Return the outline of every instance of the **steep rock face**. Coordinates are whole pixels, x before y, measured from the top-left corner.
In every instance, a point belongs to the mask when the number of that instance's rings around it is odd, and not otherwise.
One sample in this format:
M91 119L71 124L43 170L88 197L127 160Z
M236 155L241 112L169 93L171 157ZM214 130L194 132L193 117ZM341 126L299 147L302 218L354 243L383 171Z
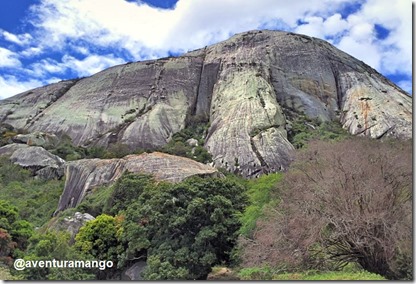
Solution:
M56 213L70 207L76 207L83 199L88 191L96 187L112 183L118 179L125 171L150 174L158 180L162 180L172 182L177 182L194 175L203 176L222 176L216 169L189 159L157 152L152 153L145 153L138 155L129 155L121 159L89 159L73 161L67 163L65 169L66 180L64 190L60 198Z
M410 138L412 122L412 101L409 95L368 66L324 41L306 36L276 31L253 31L236 35L226 41L188 53L180 57L133 63L113 67L89 77L76 81L66 81L36 89L0 102L0 120L16 127L59 134L68 134L77 145L107 145L113 143L127 144L131 148L157 148L166 144L174 133L180 131L193 119L209 121L210 125L204 145L213 156L214 165L252 177L287 167L292 157L293 148L287 139L287 132L292 121L301 114L326 121L331 120L340 121L349 132L356 135L365 135L375 138L386 136Z
M0 148L0 155L9 156L10 161L24 168L28 169L37 177L44 179L59 179L63 177L64 171L64 167L65 161L59 157L50 153L42 147L34 146L29 146L25 144L10 144Z

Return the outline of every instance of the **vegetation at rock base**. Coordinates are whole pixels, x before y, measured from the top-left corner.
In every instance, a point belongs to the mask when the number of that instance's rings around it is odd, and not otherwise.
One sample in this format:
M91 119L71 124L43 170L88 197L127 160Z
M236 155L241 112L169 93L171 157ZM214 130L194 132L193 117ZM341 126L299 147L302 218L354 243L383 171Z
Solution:
M293 122L289 138L298 149L296 159L287 172L264 175L257 179L247 180L233 174L224 172L224 178L208 178L194 177L175 184L157 181L149 175L126 173L112 185L94 188L77 207L60 213L57 219L72 215L77 211L89 213L97 218L81 227L72 243L67 232L52 228L47 224L56 207L64 182L57 180L42 181L33 178L30 172L4 158L0 159L0 259L4 266L0 268L1 277L12 279L49 280L64 279L68 280L119 279L126 269L139 261L147 261L142 277L148 280L168 280L205 279L214 267L231 267L232 271L222 274L221 270L216 271L220 279L261 280L356 280L413 279L412 254L412 192L411 141L384 140L371 140L360 137L350 137L336 124L300 119ZM17 257L28 260L65 259L89 260L96 259L113 260L114 267L106 270L88 269L32 268L21 272L8 268ZM197 123L174 135L163 150L207 162L211 159L186 142L193 137L202 146L207 124ZM54 150L65 158L111 155L111 151L98 148L82 149L65 140ZM124 154L124 145L115 145L116 152Z
M36 227L42 225L49 220L55 209L64 184L64 180L52 180L46 181L38 179L32 179L30 171L23 169L19 166L12 163L6 158L0 158L0 191L1 199L5 200L9 203L17 207L19 212L20 218L27 220Z
M288 132L288 139L294 147L298 149L303 147L310 141L315 140L334 141L338 141L349 137L348 132L344 129L342 127L340 123L336 121L327 121L323 122L317 118L313 119L308 117L304 115L299 115L298 117L294 118L291 124L291 128Z
M352 262L357 263L364 269L370 272L379 274L389 279L408 279L412 277L410 272L412 247L412 189L411 142L398 142L393 140L377 141L360 138L353 138L337 143L319 141L309 144L307 148L299 153L296 162L285 175L283 181L276 186L275 191L281 200L272 210L268 210L265 217L258 223L253 238L242 238L240 244L243 248L242 257L245 261L244 266L251 267L268 264L274 266L285 264L292 269L303 270L313 269L324 270L337 270Z

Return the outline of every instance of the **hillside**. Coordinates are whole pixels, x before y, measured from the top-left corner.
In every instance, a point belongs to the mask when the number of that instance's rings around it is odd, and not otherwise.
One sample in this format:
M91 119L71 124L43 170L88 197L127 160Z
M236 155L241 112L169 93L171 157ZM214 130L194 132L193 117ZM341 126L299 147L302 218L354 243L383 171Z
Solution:
M115 66L88 77L63 81L28 91L0 101L0 278L16 280L344 280L413 280L412 225L412 97L369 66L320 39L292 33L265 30L239 33L226 41L178 56ZM22 270L12 268L14 261L21 258L30 261L59 260L106 261L107 267L84 268L28 267Z
M116 66L89 77L60 82L25 92L0 102L0 121L19 129L69 135L75 145L109 147L113 144L127 145L130 150L140 149L157 149L167 144L173 135L191 124L204 123L209 126L204 136L204 146L212 155L213 165L250 177L286 169L292 158L294 148L288 139L292 134L292 126L300 116L323 121L337 121L352 134L369 136L373 138L388 136L403 138L411 138L412 112L411 97L370 67L335 48L325 41L303 35L274 31L253 31L236 35L229 40L176 57L132 63Z

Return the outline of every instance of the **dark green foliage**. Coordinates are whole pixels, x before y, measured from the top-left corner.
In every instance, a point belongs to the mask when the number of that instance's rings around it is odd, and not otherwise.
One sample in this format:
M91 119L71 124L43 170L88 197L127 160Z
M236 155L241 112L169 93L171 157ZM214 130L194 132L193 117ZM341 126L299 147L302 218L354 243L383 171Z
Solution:
M7 262L6 258L14 255L15 249L22 250L26 249L28 243L28 239L32 236L33 232L33 227L30 223L25 220L20 219L18 212L18 208L12 205L8 202L4 200L0 200L0 259Z
M156 187L146 187L136 203L131 206L126 210L123 236L124 240L129 241L125 257L129 259L143 255L147 250L147 256L150 261L144 277L151 279L199 279L204 279L213 265L230 261L230 254L235 244L240 224L239 217L246 204L246 197L244 193L244 188L237 184L223 179L204 179L195 177L174 185L170 184L161 184Z
M47 260L91 260L91 257L87 256L71 247L69 244L70 237L68 233L60 232L48 231L43 234L36 234L32 236L28 250L20 256L26 261ZM14 271L14 274L21 276L28 280L91 280L96 279L94 272L98 272L90 269L76 268L32 268L21 271Z
M168 144L158 150L160 151L179 156L187 157L202 163L208 163L212 161L212 157L210 153L203 147L205 140L206 133L208 129L208 124L204 122L200 119L197 118L192 120L188 123L187 127L179 132L174 134ZM188 145L186 141L192 138L198 140L198 146L195 147Z
M51 153L58 156L67 161L77 160L80 159L84 158L87 156L87 152L86 148L80 147L73 145L72 140L67 134L61 136L59 141L57 145L50 149L48 149Z
M118 240L118 236L120 233L121 228L119 219L105 214L101 214L95 219L86 223L79 231L75 238L75 248L89 255L93 256L93 259L104 260L110 260L116 263L118 256L123 250Z
M335 121L330 121L322 122L318 119L313 119L309 118L304 115L301 115L292 122L292 127L290 131L288 131L288 139L296 149L302 148L310 141L318 139L326 141L331 140L340 140L345 138L349 136L348 132L344 130L339 122Z
M1 198L14 205L18 208L20 218L27 220L36 226L40 226L48 221L55 209L64 185L64 180L51 180L47 181L34 179L30 177L30 172L12 164L6 160L0 160L0 177L6 177L1 179L0 186L0 190Z
M91 193L85 197L83 201L77 206L77 210L81 212L86 212L94 216L97 216L103 213L109 213L109 209L107 206L108 203L113 190L113 186L104 186L102 187L98 187L93 189Z
M21 182L29 180L31 177L31 172L28 170L26 170L19 166L10 162L9 158L5 157L0 157L0 184L5 185L6 185L13 181L17 181ZM0 191L1 193L1 188Z
M144 188L154 183L153 179L150 175L142 174L136 174L125 172L119 180L113 185L111 193L107 202L106 207L111 214L116 214L123 210L127 209L131 203L135 202L142 193Z

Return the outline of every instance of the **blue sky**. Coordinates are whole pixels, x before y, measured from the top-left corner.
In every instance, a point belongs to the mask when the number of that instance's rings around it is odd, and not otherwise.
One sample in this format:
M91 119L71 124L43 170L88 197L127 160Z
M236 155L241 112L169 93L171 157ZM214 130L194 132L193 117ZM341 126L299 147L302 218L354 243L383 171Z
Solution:
M65 79L88 76L111 66L130 61L137 61L179 54L227 39L233 34L254 29L278 29L305 34L327 40L342 50L367 63L408 92L412 94L412 2L408 0L259 0L145 0L1 0L0 8L0 98L5 98L36 87Z

